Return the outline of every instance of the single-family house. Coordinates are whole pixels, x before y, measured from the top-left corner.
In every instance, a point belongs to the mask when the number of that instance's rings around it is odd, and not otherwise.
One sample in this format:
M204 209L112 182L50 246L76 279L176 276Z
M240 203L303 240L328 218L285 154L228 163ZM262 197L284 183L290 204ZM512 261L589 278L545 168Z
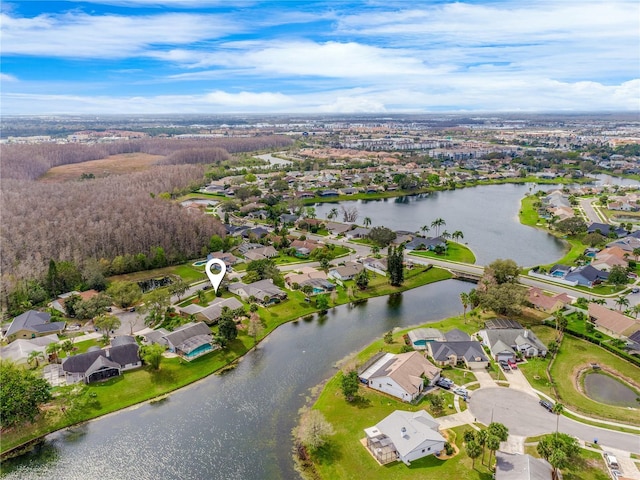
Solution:
M209 325L215 324L220 317L223 308L226 307L232 310L243 308L243 305L237 298L233 297L227 298L217 297L205 307L197 304L191 304L184 307L179 307L180 313L187 316L194 315L202 320Z
M244 255L246 261L262 260L265 259L277 257L279 254L277 250L272 246L262 246L248 250Z
M155 343L167 346L169 351L178 355L187 360L191 360L216 349L218 347L213 345L213 337L211 329L204 322L190 322L179 327L172 332L169 332L162 328L145 334L146 342Z
M482 343L489 348L492 355L497 362L503 360L507 361L511 360L515 361L519 353L526 357L545 356L547 352L547 348L530 329L517 329L503 328L501 329L485 329L478 332L482 339Z
M440 375L440 369L433 365L420 353L416 351L394 355L389 353L384 355L358 375L360 380L371 388L393 396L407 402L413 401L419 396L426 386L433 385Z
M477 341L466 340L468 341L450 341L442 342L438 341L428 342L427 347L428 353L436 365L443 366L451 365L455 366L461 363L470 369L483 369L488 366L489 360L484 353L481 343Z
M436 247L441 246L442 248L446 248L446 242L441 236L433 238L431 237L414 237L411 241L407 242L404 246L407 251L422 250L428 250L432 251L436 249Z
M229 285L229 291L234 294L240 296L242 299L247 300L251 297L255 297L260 303L264 305L272 303L278 303L287 298L287 293L275 285L271 279L265 279L249 284L245 284L241 282L234 283Z
M570 266L559 264L555 264L557 265L552 266L548 273L552 276L553 276L561 278L565 277L571 270Z
M623 315L622 313L611 310L601 305L589 302L588 309L589 320L595 324L595 326L614 336L622 336L627 335L640 328L640 322Z
M531 287L528 291L527 301L535 308L544 312L553 313L572 303L573 299L565 293L557 294L552 296L544 294L544 292L539 287Z
M335 290L335 285L328 281L326 273L310 267L303 267L300 273L290 273L285 276L285 283L291 288L296 284L301 288L309 285L312 289L312 295L329 292Z
M212 260L210 259L216 258L221 260L225 263L227 267L235 265L242 261L238 257L228 252L216 251L218 252L212 252L207 256L207 260Z
M343 223L333 222L327 222L326 225L327 230L333 235L338 235L343 234L350 230L352 227L352 225Z
M280 222L285 226L291 226L295 224L299 218L299 215L293 214L281 214L280 217Z
M497 462L494 477L495 480L547 480L552 479L553 469L549 463L542 459L536 458L528 454L514 454L500 451L495 454Z
M622 249L626 252L632 255L634 250L640 247L640 239L636 235L640 235L640 231L637 231L632 234L624 238L620 238L611 242L607 244L607 247L611 247L616 246Z
M138 353L139 348L134 338L129 336L114 337L110 348L104 349L97 347L92 347L85 353L74 355L63 360L62 369L67 385L83 381L87 383L104 380L120 375L123 371L140 367L142 363Z
M429 455L436 454L443 450L446 440L439 432L439 424L426 411L422 410L415 412L396 410L376 425L365 429L366 439L366 446L369 451L380 464L385 464L399 460L407 465L411 462Z
M353 262L349 262L342 266L336 267L332 267L329 271L328 276L334 278L338 280L343 281L351 280L364 269L363 265Z
M378 258L367 257L359 261L367 270L373 271L375 273L385 276L388 268L388 263L386 257L378 259Z
M46 312L41 312L33 310L29 310L14 318L4 335L10 342L20 338L23 339L29 339L54 334L61 334L67 324L63 321L55 322L51 322L51 315Z
M357 227L356 229L350 230L345 233L346 238L349 239L360 239L367 238L371 230L372 229L361 227Z
M302 240L296 239L291 242L290 247L296 249L296 255L302 256L306 256L315 250L323 247L323 245L313 240Z
M100 293L94 289L90 289L82 292L76 291L67 292L59 295L50 305L53 308L65 314L66 314L65 303L69 298L76 295L80 297L83 301L87 301L96 296Z
M591 287L607 280L609 276L609 273L604 271L599 270L590 265L587 265L576 268L564 276L565 280L575 282L579 285Z
M599 233L605 236L615 235L616 238L625 237L628 233L624 228L620 227L616 227L608 224L598 223L595 222L587 226L587 233Z
M27 339L18 339L6 346L0 348L0 359L9 360L16 364L28 362L27 361L31 352L36 351L42 353L46 359L46 349L49 344L59 342L59 338L57 334L51 334L49 335Z
M470 335L465 332L461 330L456 328L448 331L444 334L445 340L443 341L450 342L464 342L471 341Z
M427 344L434 341L443 341L444 337L442 333L437 329L433 328L418 328L408 332L408 336L411 343L414 349L419 350L424 350L427 348Z

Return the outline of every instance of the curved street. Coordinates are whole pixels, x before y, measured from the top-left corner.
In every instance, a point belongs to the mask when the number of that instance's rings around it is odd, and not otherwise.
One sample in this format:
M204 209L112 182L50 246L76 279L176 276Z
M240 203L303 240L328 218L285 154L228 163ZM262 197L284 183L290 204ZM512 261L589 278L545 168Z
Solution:
M630 434L602 428L581 423L563 416L558 417L539 405L538 398L522 391L503 387L481 388L473 392L469 408L474 416L480 422L488 425L492 421L502 423L509 428L510 435L529 437L555 432L557 421L560 432L566 433L586 442L592 442L596 439L605 451L608 447L629 452L640 453L640 436L636 434Z

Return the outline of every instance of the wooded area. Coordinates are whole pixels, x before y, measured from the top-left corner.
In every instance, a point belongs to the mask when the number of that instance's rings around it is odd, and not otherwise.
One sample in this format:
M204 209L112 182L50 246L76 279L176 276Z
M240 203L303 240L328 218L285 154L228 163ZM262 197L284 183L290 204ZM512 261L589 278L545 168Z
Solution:
M10 293L25 286L27 280L43 283L50 260L71 262L82 272L88 265L101 267L103 274L109 274L114 259L142 254L152 259L160 248L167 265L201 256L212 235L225 235L221 222L211 216L189 213L169 198L194 190L204 183L205 165L163 165L141 172L59 183L36 182L50 167L102 158L112 154L140 151L168 156L167 161L173 163L217 163L230 157L228 152L251 151L291 143L288 138L267 136L259 137L220 139L145 139L140 141L93 145L69 144L5 145L1 156L0 202L2 219L0 260L2 301L4 305Z

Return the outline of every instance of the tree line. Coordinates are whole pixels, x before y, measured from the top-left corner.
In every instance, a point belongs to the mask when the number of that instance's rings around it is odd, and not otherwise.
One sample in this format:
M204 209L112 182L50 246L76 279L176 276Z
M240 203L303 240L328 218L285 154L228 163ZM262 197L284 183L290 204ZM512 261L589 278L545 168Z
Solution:
M203 166L185 165L159 167L146 171L123 176L114 176L81 182L54 183L14 180L2 181L2 219L0 260L2 300L6 301L7 295L31 280L43 280L51 259L57 262L70 262L86 277L92 277L96 270L104 274L117 273L177 263L200 256L213 235L225 235L221 222L209 215L194 215L186 213L180 205L160 197L161 192L187 192L202 182L204 170Z
M54 167L105 158L112 155L130 153L144 153L169 157L163 163L175 164L194 163L215 163L229 158L229 153L249 152L269 148L281 148L291 144L292 140L285 136L277 135L265 135L267 136L220 138L151 138L100 144L55 144L51 143L31 144L12 144L4 145L0 162L0 171L3 179L35 180ZM203 156L211 161L202 160Z

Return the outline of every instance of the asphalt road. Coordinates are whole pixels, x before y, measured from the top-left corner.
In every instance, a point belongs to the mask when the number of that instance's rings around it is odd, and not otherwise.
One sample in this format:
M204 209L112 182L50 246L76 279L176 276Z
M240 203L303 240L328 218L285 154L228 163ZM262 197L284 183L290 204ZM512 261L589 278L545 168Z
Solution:
M502 387L485 388L472 392L469 408L473 415L482 423L489 424L492 420L503 424L509 428L509 434L523 436L533 436L555 432L557 417L539 405L538 398L521 391ZM593 442L595 438L603 448L610 447L640 454L640 435L623 433L583 424L560 415L559 422L559 431L576 437L587 442Z
M580 200L580 205L584 212L587 218L589 223L602 223L602 219L598 215L594 208L593 209L592 202L595 200L592 198L586 198Z

